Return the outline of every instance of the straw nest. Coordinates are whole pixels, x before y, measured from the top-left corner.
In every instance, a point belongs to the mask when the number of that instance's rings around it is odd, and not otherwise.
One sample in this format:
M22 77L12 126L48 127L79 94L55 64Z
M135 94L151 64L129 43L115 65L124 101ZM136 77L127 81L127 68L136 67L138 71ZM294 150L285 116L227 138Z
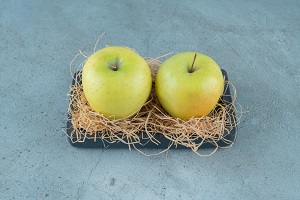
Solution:
M236 91L231 83L225 80L225 87L230 87L232 102L224 102L222 97L212 112L206 116L198 118L192 118L186 121L180 119L176 119L170 116L161 106L156 96L154 88L155 84L154 80L158 69L162 63L160 59L166 56L162 56L157 58L145 58L151 70L153 81L153 85L151 93L148 100L136 114L130 118L118 120L111 120L96 112L89 105L84 95L83 88L81 84L81 70L85 61L82 62L76 71L74 78L71 70L75 83L70 86L70 90L68 94L70 96L70 100L68 108L69 116L67 120L71 122L73 129L69 136L73 142L83 142L87 139L101 140L110 143L122 142L128 145L129 149L134 148L146 155L147 155L135 146L142 143L141 138L158 145L161 144L156 134L161 134L170 141L170 146L159 153L167 151L173 145L182 145L193 150L196 154L201 155L197 150L206 142L212 143L215 147L209 155L213 154L218 148L218 141L222 140L230 146L235 142L224 138L238 125L240 117L236 117L241 113L237 108L236 97ZM70 64L71 68L74 61L78 55L82 55L87 59L88 55L82 52L79 53Z

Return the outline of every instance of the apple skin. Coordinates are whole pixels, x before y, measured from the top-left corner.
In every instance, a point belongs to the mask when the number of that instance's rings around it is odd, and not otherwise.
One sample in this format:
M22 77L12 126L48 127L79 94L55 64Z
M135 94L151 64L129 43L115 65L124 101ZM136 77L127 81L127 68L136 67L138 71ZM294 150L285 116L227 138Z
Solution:
M112 119L118 119L127 118L135 114L143 105L148 100L152 85L152 79L150 69L146 61L138 54L129 48L117 46L111 46L102 49L96 52L87 59L82 71L82 80L83 90L86 98L91 107L97 112L102 114L107 118Z
M224 83L223 75L219 66L213 59L206 55L199 53L198 52L195 60L192 73L190 72L196 52L183 52L174 55L162 63L157 73L155 83L155 88L158 99L162 106L172 117L186 120L195 117L201 117L210 113L217 103L223 91Z

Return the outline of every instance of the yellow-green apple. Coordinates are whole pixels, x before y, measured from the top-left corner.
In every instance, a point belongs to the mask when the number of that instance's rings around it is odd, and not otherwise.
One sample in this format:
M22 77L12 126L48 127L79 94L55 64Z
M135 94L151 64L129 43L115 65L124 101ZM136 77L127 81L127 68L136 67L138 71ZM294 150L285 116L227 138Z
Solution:
M193 117L200 117L209 114L216 105L222 93L224 85L224 79L220 68L214 60L208 56L197 52L182 52L175 55L163 62L157 73L155 83L155 88L158 99L162 106L172 117L186 120Z
M84 65L82 72L82 84L85 97L92 108L99 113L110 119L120 119L129 117L136 113L143 105L146 102L151 90L152 85L152 81L150 69L146 61L138 54L129 48L117 46L111 46L99 50L89 57Z

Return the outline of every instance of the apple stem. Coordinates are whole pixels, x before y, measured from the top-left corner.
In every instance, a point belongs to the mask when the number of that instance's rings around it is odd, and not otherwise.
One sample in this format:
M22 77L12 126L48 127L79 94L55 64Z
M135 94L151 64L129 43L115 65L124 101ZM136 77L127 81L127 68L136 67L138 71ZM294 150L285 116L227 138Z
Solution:
M117 71L118 70L120 66L120 62L118 58L117 58L115 63L111 64L110 68L114 71Z
M193 73L194 69L192 68L194 68L194 64L197 56L197 53L195 53L193 61L191 68L190 73Z
M117 69L118 69L116 65L114 65L111 67L113 71L117 71Z

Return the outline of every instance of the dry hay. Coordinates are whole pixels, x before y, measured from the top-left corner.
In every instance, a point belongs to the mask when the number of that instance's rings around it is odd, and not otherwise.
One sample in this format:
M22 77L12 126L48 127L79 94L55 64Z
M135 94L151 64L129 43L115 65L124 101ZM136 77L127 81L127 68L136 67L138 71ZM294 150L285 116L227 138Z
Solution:
M192 118L186 121L180 119L176 119L167 114L161 106L156 96L154 88L156 83L154 81L157 70L162 63L159 59L167 55L156 58L145 58L151 70L153 81L153 85L151 93L148 100L138 112L131 118L116 120L111 120L96 112L90 107L84 95L81 83L81 70L85 62L82 62L76 71L75 84L71 85L69 93L70 99L68 110L69 114L69 120L73 127L72 135L68 135L72 141L79 142L83 142L87 139L101 140L110 143L122 142L128 145L129 149L133 147L142 153L147 155L135 146L141 143L141 132L144 139L148 139L148 142L152 142L159 145L160 141L156 138L156 134L162 134L171 142L168 148L159 152L161 153L169 149L173 145L182 145L193 150L197 154L203 156L203 154L198 153L198 149L206 142L212 143L216 147L209 155L213 154L219 147L217 142L221 140L231 146L234 141L226 140L226 134L230 133L232 129L236 128L239 122L239 118L235 114L240 115L241 113L236 107L236 91L231 83L225 80L225 86L231 88L231 93L232 102L225 102L221 99L214 109L209 115L198 118ZM86 58L88 58L87 54L80 52L70 64L72 68L72 64L78 55L82 55Z

